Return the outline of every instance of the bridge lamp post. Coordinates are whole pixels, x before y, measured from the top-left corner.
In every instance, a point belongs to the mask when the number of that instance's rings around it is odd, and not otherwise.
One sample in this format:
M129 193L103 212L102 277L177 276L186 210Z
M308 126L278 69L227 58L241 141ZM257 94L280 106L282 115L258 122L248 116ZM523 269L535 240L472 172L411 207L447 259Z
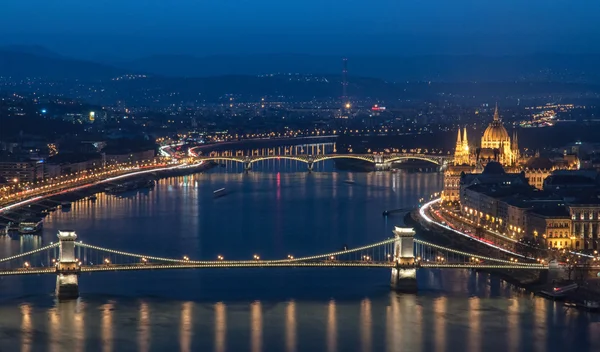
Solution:
M147 263L147 259L145 258L141 258L142 264L146 264Z
M294 259L294 256L292 255L288 255L288 259L291 259L289 260Z
M258 261L259 259L260 261L260 256L255 254L254 257L254 259Z
M105 258L104 261L105 264L108 265L110 264L110 260L107 258Z
M24 266L26 269L29 269L30 265L27 261L26 263L25 261Z
M185 261L189 261L189 257L187 256L183 256L183 258Z
M220 255L218 255L218 260L222 261L223 259L224 261L224 257Z

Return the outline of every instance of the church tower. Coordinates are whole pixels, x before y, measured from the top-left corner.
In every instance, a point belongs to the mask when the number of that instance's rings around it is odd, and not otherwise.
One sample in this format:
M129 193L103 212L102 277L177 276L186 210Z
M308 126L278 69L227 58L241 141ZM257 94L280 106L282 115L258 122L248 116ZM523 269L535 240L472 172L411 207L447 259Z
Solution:
M463 135L461 137L461 130L459 127L457 134L457 138L454 156L454 164L457 165L469 164L469 149L466 126L464 129Z
M513 131L512 144L511 146L513 158L513 164L517 164L520 158L520 153L518 145L518 137L516 129Z

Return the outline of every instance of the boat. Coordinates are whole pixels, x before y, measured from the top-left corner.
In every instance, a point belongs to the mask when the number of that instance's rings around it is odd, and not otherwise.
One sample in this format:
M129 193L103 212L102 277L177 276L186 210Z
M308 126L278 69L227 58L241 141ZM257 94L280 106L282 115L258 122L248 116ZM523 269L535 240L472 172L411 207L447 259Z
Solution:
M546 290L542 290L540 293L548 297L555 299L564 297L570 292L577 289L579 287L577 283L574 283L563 286L557 286L553 287L550 291Z
M344 180L343 182L347 184L355 184L357 183L353 180Z
M144 188L153 188L155 185L155 181L152 179L140 179L138 180L131 181L111 187L110 187L105 190L108 194L118 194L139 189Z
M218 189L213 192L213 197L216 198L221 197L226 195L227 193L225 188L220 188L222 189Z
M60 206L62 210L70 209L72 205L72 203L68 201L63 201Z
M600 302L593 300L584 300L580 307L589 311L599 311L600 309Z
M87 198L88 201L92 201L93 202L97 200L97 196L96 195L92 195Z
M9 235L9 234L17 232L19 229L19 224L11 221L7 223L4 230L4 234Z
M43 226L43 219L37 218L29 218L31 219L26 219L21 221L19 224L18 228L18 232L21 234L34 234L42 230Z

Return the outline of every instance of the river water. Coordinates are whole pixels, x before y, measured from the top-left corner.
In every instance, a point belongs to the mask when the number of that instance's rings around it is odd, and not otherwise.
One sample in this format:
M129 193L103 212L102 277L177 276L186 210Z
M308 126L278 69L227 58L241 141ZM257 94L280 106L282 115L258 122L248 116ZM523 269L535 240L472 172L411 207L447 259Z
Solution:
M53 299L54 276L0 278L0 351L438 351L523 351L600 350L600 317L564 308L559 304L530 295L487 274L464 271L423 270L418 273L419 294L410 296L389 291L389 271L382 269L241 269L97 273L80 276L81 299L59 303ZM59 229L74 229L85 243L137 253L176 257L186 255L194 259L214 259L221 254L227 259L251 259L255 253L266 259L325 252L374 242L390 236L394 225L402 225L401 217L382 218L382 210L410 206L442 188L442 177L439 173L374 172L366 173L334 171L332 163L319 166L319 172L308 173L291 161L274 161L257 164L248 175L233 167L215 168L207 173L161 180L154 190L134 192L123 197L100 195L95 203L79 201L67 212L56 211L46 218L43 236L14 239L0 236L0 258L51 243ZM229 194L214 200L212 191L225 186Z

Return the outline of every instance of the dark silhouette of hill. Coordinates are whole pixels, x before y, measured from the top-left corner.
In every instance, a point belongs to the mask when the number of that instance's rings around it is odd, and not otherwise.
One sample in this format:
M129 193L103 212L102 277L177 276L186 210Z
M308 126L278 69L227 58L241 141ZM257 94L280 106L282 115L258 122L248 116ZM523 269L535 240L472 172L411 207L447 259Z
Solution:
M0 51L5 51L12 52L29 54L38 56L45 57L60 59L66 59L66 57L48 49L42 46L36 45L8 45L0 47Z
M28 50L28 52L6 48L0 48L0 76L4 76L16 78L37 77L56 80L75 79L87 81L107 80L111 78L120 76L132 72L132 70L117 68L102 64L87 61L65 58L54 55L50 52L37 50Z
M442 55L401 57L385 56L365 56L349 57L349 75L365 76L391 80L464 82L469 81L548 81L571 82L600 82L600 55L537 54L525 56L500 56L464 55L460 56ZM197 57L182 55L168 55L154 56L117 64L121 67L138 69L147 72L168 76L193 77L214 76L229 74L306 73L326 73L330 74L341 72L341 61L339 56L326 56L291 54L274 54L270 55L218 56Z

